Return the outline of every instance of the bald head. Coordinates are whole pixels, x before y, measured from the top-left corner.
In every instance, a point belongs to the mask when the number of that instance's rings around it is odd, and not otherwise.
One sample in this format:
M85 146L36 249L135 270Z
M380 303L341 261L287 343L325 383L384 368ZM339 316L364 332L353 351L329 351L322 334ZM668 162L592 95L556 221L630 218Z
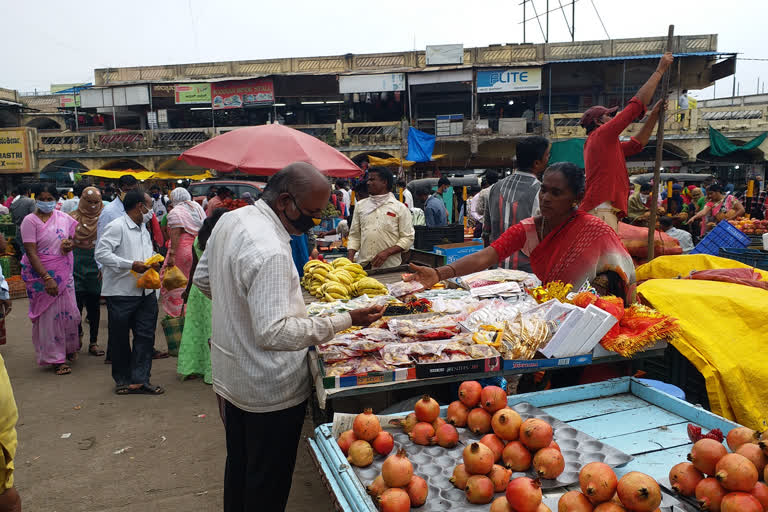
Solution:
M306 231L304 224L313 224L308 219L322 217L322 211L328 203L331 191L331 187L327 178L323 175L312 165L304 162L296 162L287 166L271 177L261 198L275 211L288 232L292 234L300 234Z

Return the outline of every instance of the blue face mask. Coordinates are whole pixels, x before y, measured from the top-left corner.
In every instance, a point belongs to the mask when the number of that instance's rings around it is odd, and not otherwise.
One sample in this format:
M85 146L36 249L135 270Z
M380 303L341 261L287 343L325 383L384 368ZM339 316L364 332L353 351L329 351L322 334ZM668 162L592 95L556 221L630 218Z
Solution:
M50 213L54 210L56 205L56 201L42 201L38 200L36 203L37 208L43 213Z

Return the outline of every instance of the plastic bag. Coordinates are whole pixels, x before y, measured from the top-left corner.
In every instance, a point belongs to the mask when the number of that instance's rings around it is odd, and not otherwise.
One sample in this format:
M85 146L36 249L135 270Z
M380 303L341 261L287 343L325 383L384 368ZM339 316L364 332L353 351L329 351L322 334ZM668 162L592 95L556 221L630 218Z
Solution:
M168 291L180 288L186 288L188 281L184 274L177 266L173 265L173 266L166 268L162 282L162 287Z
M160 277L157 271L152 268L150 268L138 279L137 284L137 288L150 289L159 289L161 285Z

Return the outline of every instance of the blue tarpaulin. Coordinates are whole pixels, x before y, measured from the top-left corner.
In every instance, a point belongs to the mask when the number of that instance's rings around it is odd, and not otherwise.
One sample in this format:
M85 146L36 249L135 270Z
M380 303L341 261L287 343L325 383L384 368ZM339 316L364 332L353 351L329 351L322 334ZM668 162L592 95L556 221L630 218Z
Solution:
M408 134L408 151L407 160L418 162L430 162L435 145L436 137L411 127L410 126Z

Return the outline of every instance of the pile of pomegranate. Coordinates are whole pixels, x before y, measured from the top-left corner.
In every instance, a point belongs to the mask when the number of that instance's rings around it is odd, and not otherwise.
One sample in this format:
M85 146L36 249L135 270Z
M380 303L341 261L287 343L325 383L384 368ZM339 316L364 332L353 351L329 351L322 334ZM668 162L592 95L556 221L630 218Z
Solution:
M394 446L394 438L389 432L383 431L377 416L373 414L371 409L365 409L363 413L356 416L353 422L353 429L343 432L337 440L339 447L350 463L359 467L366 467L373 463L374 454L385 456L391 452Z
M761 434L746 427L740 427L730 430L726 438L730 453L717 437L703 437L695 442L688 457L689 462L682 462L674 466L669 473L670 484L678 494L696 499L701 509L712 512L761 512L768 511L768 467L768 431Z
M404 450L402 449L390 456L384 461L381 472L366 489L382 512L407 512L412 507L421 507L426 501L428 493L428 484L423 478L413 474L413 467Z
M404 431L415 444L427 446L436 444L446 448L451 448L457 445L459 441L459 436L455 427L440 417L440 408L439 403L428 395L424 395L414 406L414 412L410 413L402 420L393 420L391 424L402 427Z

